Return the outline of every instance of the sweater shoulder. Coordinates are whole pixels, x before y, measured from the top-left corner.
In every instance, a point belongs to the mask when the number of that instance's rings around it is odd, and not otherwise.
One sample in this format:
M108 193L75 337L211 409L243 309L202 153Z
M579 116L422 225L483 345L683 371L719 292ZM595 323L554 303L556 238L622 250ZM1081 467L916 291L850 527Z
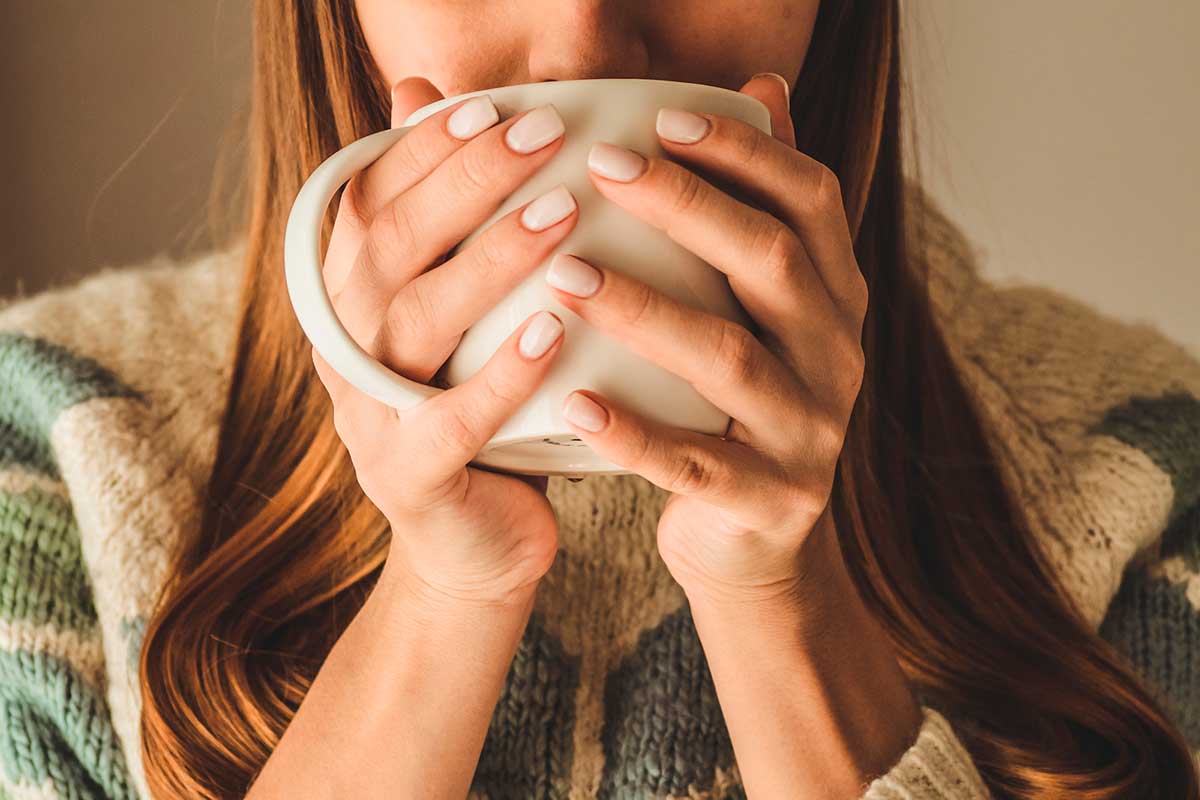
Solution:
M157 372L147 372L146 367L160 353L163 359L177 346L185 343L193 361L223 359L231 343L231 329L242 270L242 243L230 247L180 259L161 254L143 261L121 266L107 266L79 280L60 284L30 295L0 298L0 334L34 339L70 350L75 355L96 360L132 382L152 383Z
M200 490L209 472L229 375L241 262L236 248L178 261L162 257L123 267L110 267L75 283L0 301L0 579L9 590L0 599L0 677L6 721L0 741L22 742L22 748L0 746L0 793L77 795L82 787L99 787L104 798L136 798L141 771L138 732L140 700L136 671L141 632L165 572L172 544L198 517Z
M925 205L923 251L927 261L933 312L957 369L979 413L1008 488L1083 614L1097 626L1119 586L1125 567L1158 546L1165 532L1200 496L1200 358L1152 322L1123 320L1067 293L1043 286L990 280L979 268L979 251L941 210L923 196L915 198Z

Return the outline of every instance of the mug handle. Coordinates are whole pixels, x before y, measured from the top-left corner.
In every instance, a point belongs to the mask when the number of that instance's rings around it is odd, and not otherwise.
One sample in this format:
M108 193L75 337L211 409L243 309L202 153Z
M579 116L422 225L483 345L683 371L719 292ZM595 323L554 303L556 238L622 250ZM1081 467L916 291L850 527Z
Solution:
M406 410L445 390L411 380L386 367L359 346L338 319L323 280L320 235L327 208L335 192L354 175L372 163L416 125L410 125L379 131L356 140L330 156L313 171L296 196L286 224L284 248L285 276L290 300L302 329L316 351L341 375L360 391L397 410Z

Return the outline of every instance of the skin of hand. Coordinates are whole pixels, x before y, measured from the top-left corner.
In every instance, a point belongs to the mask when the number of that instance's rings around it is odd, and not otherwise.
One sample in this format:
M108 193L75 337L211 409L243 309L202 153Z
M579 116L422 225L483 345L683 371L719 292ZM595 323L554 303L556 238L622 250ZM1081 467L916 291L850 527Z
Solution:
M592 182L602 194L723 271L758 332L680 302L619 271L619 265L588 264L568 257L546 277L562 305L650 360L679 375L732 418L722 438L654 422L588 389L568 394L562 411L580 437L600 454L672 493L657 524L660 556L688 596L749 797L823 797L856 797L869 777L881 773L904 751L921 720L918 707L883 632L865 608L845 568L828 504L849 418L862 382L865 359L860 342L868 298L866 283L857 264L837 178L828 168L796 150L784 78L757 75L741 88L771 109L772 135L726 116L660 109L657 126L667 158L650 158L602 143L589 154ZM712 185L698 170L742 193L746 202ZM559 287L592 289L580 297Z
M860 340L867 303L866 283L857 265L836 175L795 148L783 82L763 75L743 88L771 108L773 136L734 118L666 109L659 112L659 135L669 158L646 158L606 143L594 148L588 162L619 150L620 163L642 167L632 180L615 180L592 168L589 176L602 195L662 231L722 272L759 331L684 304L621 272L618 265L589 264L598 274L593 295L581 297L556 287L554 264L546 278L560 303L647 359L683 377L707 399L732 417L723 438L656 423L588 389L567 396L563 411L582 440L605 457L672 492L657 527L660 553L681 585L695 592L741 600L803 596L803 545L816 526L832 524L825 513L849 418L861 384L865 360ZM738 186L755 206L723 191L688 167L695 167ZM664 134L676 131L703 137L692 143L675 143ZM593 412L584 416L596 430L574 423L569 413L576 409ZM586 269L572 256L566 273Z
M455 113L472 101L462 101L431 115L348 182L339 202L322 273L336 313L354 340L379 362L415 381L429 382L461 339L462 333L548 256L574 226L579 212L569 192L560 190L551 214L540 197L502 217L448 260L448 251L488 217L507 196L560 149L562 122L537 108L501 121L486 99L466 109L473 124L465 140L453 135L447 125ZM531 591L553 562L557 551L557 521L545 494L546 478L510 475L466 465L504 422L537 388L562 346L562 321L543 310L521 324L472 378L410 409L397 411L354 388L313 349L313 364L332 401L334 427L348 450L363 491L390 521L393 533L388 561L392 574L406 576L415 589L439 598L502 603ZM426 79L412 78L393 90L392 123L398 126L413 110L443 97ZM508 133L536 116L543 123L532 139L526 126L524 153L509 146ZM547 349L528 354L522 343L540 316L547 324L532 339Z

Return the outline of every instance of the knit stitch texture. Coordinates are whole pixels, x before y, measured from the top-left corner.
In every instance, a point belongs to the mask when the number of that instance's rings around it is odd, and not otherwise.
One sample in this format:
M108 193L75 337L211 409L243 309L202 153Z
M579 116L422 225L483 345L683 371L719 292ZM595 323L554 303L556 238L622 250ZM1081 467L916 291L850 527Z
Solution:
M227 387L241 265L241 246L177 262L162 256L0 304L0 798L148 798L140 760L137 655L148 612L164 579L171 547L198 522L199 495L211 467ZM1049 288L994 285L975 272L973 248L936 212L928 241L935 312L994 447L1005 483L1030 513L1033 528L1087 620L1120 649L1184 729L1194 748L1200 741L1200 527L1200 362L1150 324L1125 324ZM638 476L593 476L577 484L551 477L547 492L560 521L560 553L543 581L494 714L471 787L471 798L744 798L736 761L686 599L658 557L654 530L667 494ZM892 768L863 788L863 798L967 800L988 795L955 731L953 710L927 708L915 740Z

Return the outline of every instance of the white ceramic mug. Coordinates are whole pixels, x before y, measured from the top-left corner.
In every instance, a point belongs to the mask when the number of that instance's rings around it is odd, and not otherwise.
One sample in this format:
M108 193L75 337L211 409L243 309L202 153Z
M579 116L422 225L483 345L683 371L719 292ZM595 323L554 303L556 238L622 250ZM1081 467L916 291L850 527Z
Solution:
M614 78L540 82L480 90L438 100L410 114L403 126L367 135L330 156L308 178L294 201L285 234L285 273L290 299L305 335L330 365L361 391L396 409L408 409L443 390L401 376L371 357L350 336L336 316L323 282L320 234L330 199L345 182L372 162L425 117L468 97L488 93L503 118L551 102L565 121L564 141L559 151L500 205L493 214L450 252L450 257L502 216L563 182L580 207L576 226L528 277L466 332L443 368L447 385L455 386L473 375L520 324L537 310L550 309L564 321L564 342L542 383L516 413L512 414L471 462L506 472L534 475L624 474L629 471L601 457L579 439L561 417L561 405L572 390L587 388L660 422L716 436L725 434L730 418L678 376L644 358L559 304L543 281L551 256L560 251L631 275L682 302L748 326L753 324L731 291L725 275L653 227L601 195L588 178L587 154L594 141L606 141L652 156L664 156L654 125L660 106L734 117L770 134L769 109L757 99L743 93L709 85L649 79Z

